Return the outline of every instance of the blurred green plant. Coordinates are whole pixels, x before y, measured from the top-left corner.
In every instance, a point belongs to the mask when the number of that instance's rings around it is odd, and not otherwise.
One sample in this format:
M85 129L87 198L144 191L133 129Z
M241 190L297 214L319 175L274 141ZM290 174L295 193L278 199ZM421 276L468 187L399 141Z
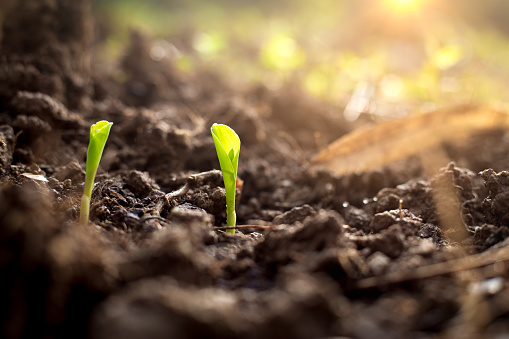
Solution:
M303 91L341 107L347 107L360 83L369 83L374 89L369 98L376 114L391 114L396 110L411 111L465 101L502 101L509 88L508 39L504 32L509 32L509 26L502 20L495 21L497 31L489 16L481 17L482 13L503 13L504 1L489 0L481 4L473 0L443 2L435 0L367 0L356 2L337 0L318 0L311 7L306 0L261 1L253 2L226 0L211 1L159 0L96 0L96 13L111 19L112 32L103 45L105 50L118 57L127 41L127 27L137 27L158 38L167 39L179 49L180 57L174 60L176 68L188 73L212 70L240 85L262 84L272 90L277 90L286 82L298 83Z
M306 60L306 56L303 50L298 46L296 41L289 34L281 33L276 33L269 37L269 38L264 44L261 49L260 55L260 59L263 65L271 69L282 71L292 71L302 66Z

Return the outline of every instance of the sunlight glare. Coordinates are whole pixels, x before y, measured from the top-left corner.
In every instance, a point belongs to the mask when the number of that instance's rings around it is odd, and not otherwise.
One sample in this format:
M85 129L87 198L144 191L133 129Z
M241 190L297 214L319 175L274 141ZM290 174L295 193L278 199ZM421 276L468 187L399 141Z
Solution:
M420 7L423 1L424 0L385 0L387 5L394 10L398 12L412 12L417 11Z

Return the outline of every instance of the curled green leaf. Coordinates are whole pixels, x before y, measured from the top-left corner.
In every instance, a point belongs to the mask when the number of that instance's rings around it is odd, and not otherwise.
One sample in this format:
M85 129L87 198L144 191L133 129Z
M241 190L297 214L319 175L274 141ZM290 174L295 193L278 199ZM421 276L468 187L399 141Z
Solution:
M213 124L211 131L223 175L226 193L227 215L227 226L236 226L235 201L235 195L240 146L241 144L240 139L233 129L225 125L219 124ZM232 229L227 232L234 233L234 229Z
M113 123L106 121L99 121L91 126L90 131L90 140L87 152L86 171L84 194L83 194L81 203L80 218L82 224L88 224L90 203L92 192L92 190L96 174L108 136L109 136L110 130Z

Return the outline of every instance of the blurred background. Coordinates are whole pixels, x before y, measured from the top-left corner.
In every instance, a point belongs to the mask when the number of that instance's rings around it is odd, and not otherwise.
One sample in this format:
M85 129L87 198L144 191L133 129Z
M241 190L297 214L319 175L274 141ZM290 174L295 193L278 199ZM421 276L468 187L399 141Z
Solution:
M314 97L341 108L346 119L354 121L362 112L384 117L402 116L410 112L423 111L458 103L476 102L505 105L509 91L509 3L505 0L360 0L353 1L331 0L270 0L95 0L93 6L96 28L96 63L112 64L118 63L130 42L130 32L134 29L151 37L150 56L154 61L169 60L177 71L184 75L205 72L218 73L225 81L239 89L260 86L275 92L283 86L294 86ZM122 74L117 74L117 80L122 82Z

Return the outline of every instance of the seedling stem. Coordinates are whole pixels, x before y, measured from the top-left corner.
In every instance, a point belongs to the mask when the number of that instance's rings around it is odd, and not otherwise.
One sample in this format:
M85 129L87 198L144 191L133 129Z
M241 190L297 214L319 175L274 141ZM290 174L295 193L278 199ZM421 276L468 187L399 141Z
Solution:
M80 219L82 224L87 225L89 220L89 214L92 191L96 174L111 127L113 123L106 121L99 121L91 126L90 133L90 141L87 152L86 171L84 193L81 200Z

